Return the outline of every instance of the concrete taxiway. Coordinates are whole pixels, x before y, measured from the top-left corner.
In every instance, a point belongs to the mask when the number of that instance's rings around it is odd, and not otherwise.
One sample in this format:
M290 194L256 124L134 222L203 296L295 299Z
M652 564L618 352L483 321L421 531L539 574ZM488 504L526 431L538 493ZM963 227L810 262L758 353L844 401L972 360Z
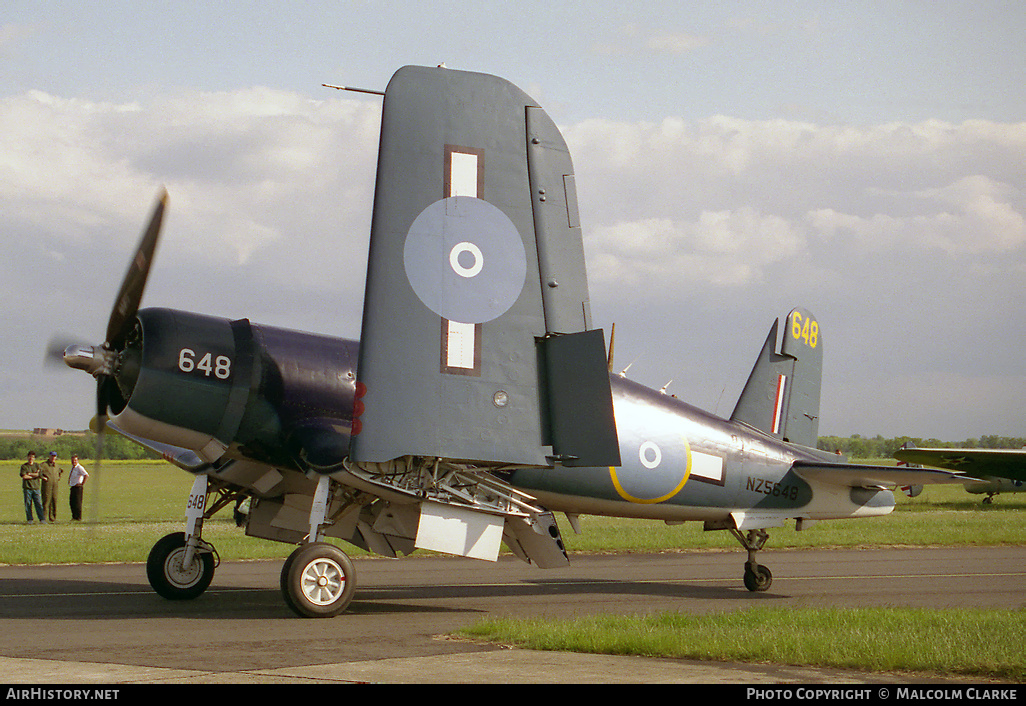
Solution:
M879 606L1022 608L1026 603L1026 546L1020 547L765 551L759 558L774 571L774 584L768 593L749 594L740 583L744 555L738 552L693 552L573 557L570 568L542 571L508 557L494 564L458 558L355 559L359 589L348 613L330 620L302 620L284 606L279 589L280 562L226 562L218 568L212 587L197 600L168 602L149 590L143 565L0 566L0 670L14 683L461 683L818 683L924 681L920 676L872 675L832 670L510 650L446 637L456 630L484 618L508 616L564 617L602 613L710 612L752 607Z

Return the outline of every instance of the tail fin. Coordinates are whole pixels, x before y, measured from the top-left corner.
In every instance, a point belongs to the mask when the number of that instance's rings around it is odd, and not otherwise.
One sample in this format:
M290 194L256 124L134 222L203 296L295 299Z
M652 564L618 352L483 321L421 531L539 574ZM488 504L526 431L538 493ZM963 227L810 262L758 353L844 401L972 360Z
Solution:
M822 371L822 333L814 316L806 310L797 308L788 313L780 354L776 350L779 320L774 321L760 354L731 417L733 421L742 422L781 439L813 448L817 445Z
M493 464L550 465L554 456L568 465L619 465L619 457L602 331L592 329L573 169L566 144L550 117L517 87L498 77L439 68L404 67L392 77L385 94L358 372L362 398L361 431L353 440L352 455L356 462L380 462L411 454Z

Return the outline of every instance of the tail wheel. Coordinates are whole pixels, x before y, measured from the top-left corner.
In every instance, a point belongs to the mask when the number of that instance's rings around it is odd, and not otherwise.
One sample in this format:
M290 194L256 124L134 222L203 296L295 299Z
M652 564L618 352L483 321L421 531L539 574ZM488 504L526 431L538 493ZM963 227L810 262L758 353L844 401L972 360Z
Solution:
M186 552L186 540L183 531L165 536L154 545L147 559L147 576L152 587L159 595L170 600L186 600L195 598L204 592L211 583L216 567L214 557L210 552L195 552L191 564L187 566L183 562Z
M282 569L281 584L284 598L289 607L301 617L333 617L344 611L351 601L355 590L355 568L347 555L334 545L319 542L302 545L287 559Z
M743 580L746 588L752 592L759 592L768 590L772 583L772 573L767 567L757 564L752 565L746 564Z

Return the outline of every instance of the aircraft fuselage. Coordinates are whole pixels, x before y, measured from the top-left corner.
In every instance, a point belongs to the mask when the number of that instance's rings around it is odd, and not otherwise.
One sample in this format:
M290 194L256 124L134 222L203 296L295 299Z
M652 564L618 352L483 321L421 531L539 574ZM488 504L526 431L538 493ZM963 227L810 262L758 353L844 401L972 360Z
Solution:
M112 407L116 426L139 437L192 449L207 462L225 458L253 461L303 473L335 467L346 458L354 424L359 427L360 402L356 382L357 341L165 309L146 309L139 313L141 335L128 348L116 382L125 399ZM740 507L748 515L821 519L886 514L894 506L892 493L808 483L790 469L795 460L836 460L831 454L781 441L741 423L725 420L618 375L610 375L622 463L619 467L527 468L505 473L508 482L538 497L552 511L685 521L727 522Z
M511 474L509 482L534 494L550 509L573 513L660 519L668 521L701 520L711 522L727 521L740 507L748 513L822 519L885 514L894 507L891 491L860 491L808 483L790 469L795 460L836 461L835 455L780 441L748 426L726 420L694 407L678 399L613 374L611 384L622 462L620 467L592 468L522 469Z

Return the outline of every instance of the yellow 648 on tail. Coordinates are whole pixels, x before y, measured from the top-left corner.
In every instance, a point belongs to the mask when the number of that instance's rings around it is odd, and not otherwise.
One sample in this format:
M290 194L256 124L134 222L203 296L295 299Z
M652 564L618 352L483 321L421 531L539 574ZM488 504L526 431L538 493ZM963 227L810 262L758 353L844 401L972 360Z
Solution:
M816 348L818 343L819 335L818 322L811 317L803 317L801 312L797 311L792 312L791 330L791 334L794 339L803 341L811 348Z

